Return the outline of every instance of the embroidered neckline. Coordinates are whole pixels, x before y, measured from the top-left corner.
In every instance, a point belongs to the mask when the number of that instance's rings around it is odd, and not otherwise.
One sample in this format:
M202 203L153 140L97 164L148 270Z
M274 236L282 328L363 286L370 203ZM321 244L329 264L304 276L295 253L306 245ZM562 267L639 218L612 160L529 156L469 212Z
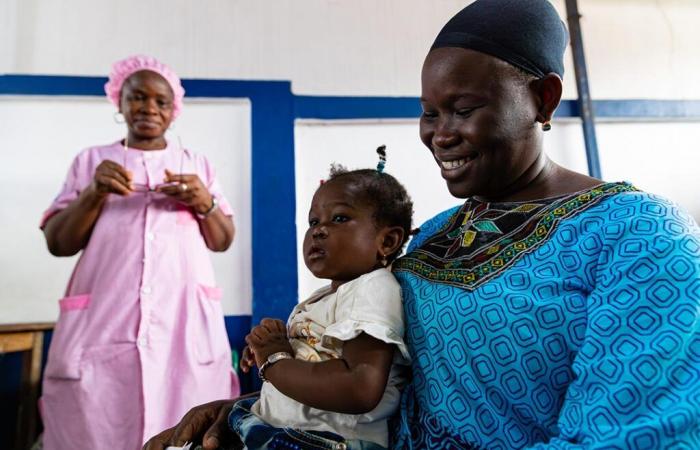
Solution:
M638 191L630 183L603 183L589 189L566 195L525 202L508 202L490 203L469 199L448 220L443 228L425 241L419 248L394 262L394 271L405 271L433 281L457 286L472 290L501 273L525 255L546 242L560 221L573 216L596 204L604 198L623 192Z

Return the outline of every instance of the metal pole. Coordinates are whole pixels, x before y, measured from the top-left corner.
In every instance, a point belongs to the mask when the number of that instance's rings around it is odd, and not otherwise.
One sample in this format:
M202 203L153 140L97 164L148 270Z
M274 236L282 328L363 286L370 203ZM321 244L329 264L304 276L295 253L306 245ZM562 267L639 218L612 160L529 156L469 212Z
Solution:
M580 25L580 16L578 9L577 0L566 0L567 20L569 28L578 94L578 99L579 111L582 121L583 130L587 159L589 175L596 178L601 178L601 173L595 128L593 108L589 89L587 71Z

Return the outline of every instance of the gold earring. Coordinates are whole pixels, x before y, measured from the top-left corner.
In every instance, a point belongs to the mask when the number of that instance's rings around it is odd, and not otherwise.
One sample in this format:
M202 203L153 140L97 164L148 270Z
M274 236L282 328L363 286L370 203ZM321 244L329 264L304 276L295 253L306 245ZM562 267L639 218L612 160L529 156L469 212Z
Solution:
M385 268L388 265L387 256L383 254L382 255L382 260L381 258L380 262Z
M550 120L546 120L546 121L542 123L542 130L546 132L547 131L551 130L552 126L551 125Z

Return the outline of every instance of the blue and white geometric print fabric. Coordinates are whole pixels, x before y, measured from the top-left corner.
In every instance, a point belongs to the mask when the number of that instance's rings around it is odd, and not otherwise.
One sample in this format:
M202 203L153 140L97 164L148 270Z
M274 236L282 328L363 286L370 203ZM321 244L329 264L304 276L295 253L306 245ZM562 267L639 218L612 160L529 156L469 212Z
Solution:
M466 445L491 449L572 449L576 448L641 449L700 449L700 230L694 220L667 200L642 192L621 192L603 199L558 223L546 241L476 289L466 289L400 269L396 271L404 296L408 342L413 362L413 379L402 400L402 418L394 448L455 448ZM409 249L409 253L442 229L457 209L453 209L424 224Z

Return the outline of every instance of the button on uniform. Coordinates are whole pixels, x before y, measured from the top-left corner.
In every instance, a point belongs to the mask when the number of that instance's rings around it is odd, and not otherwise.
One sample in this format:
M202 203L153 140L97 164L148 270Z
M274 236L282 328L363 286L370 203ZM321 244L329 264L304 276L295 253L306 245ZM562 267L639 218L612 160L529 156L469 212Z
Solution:
M153 241L155 238L155 234L151 232L148 232L146 235L147 240L149 241Z
M153 291L152 290L150 286L143 286L141 289L141 293L144 294L149 294Z

